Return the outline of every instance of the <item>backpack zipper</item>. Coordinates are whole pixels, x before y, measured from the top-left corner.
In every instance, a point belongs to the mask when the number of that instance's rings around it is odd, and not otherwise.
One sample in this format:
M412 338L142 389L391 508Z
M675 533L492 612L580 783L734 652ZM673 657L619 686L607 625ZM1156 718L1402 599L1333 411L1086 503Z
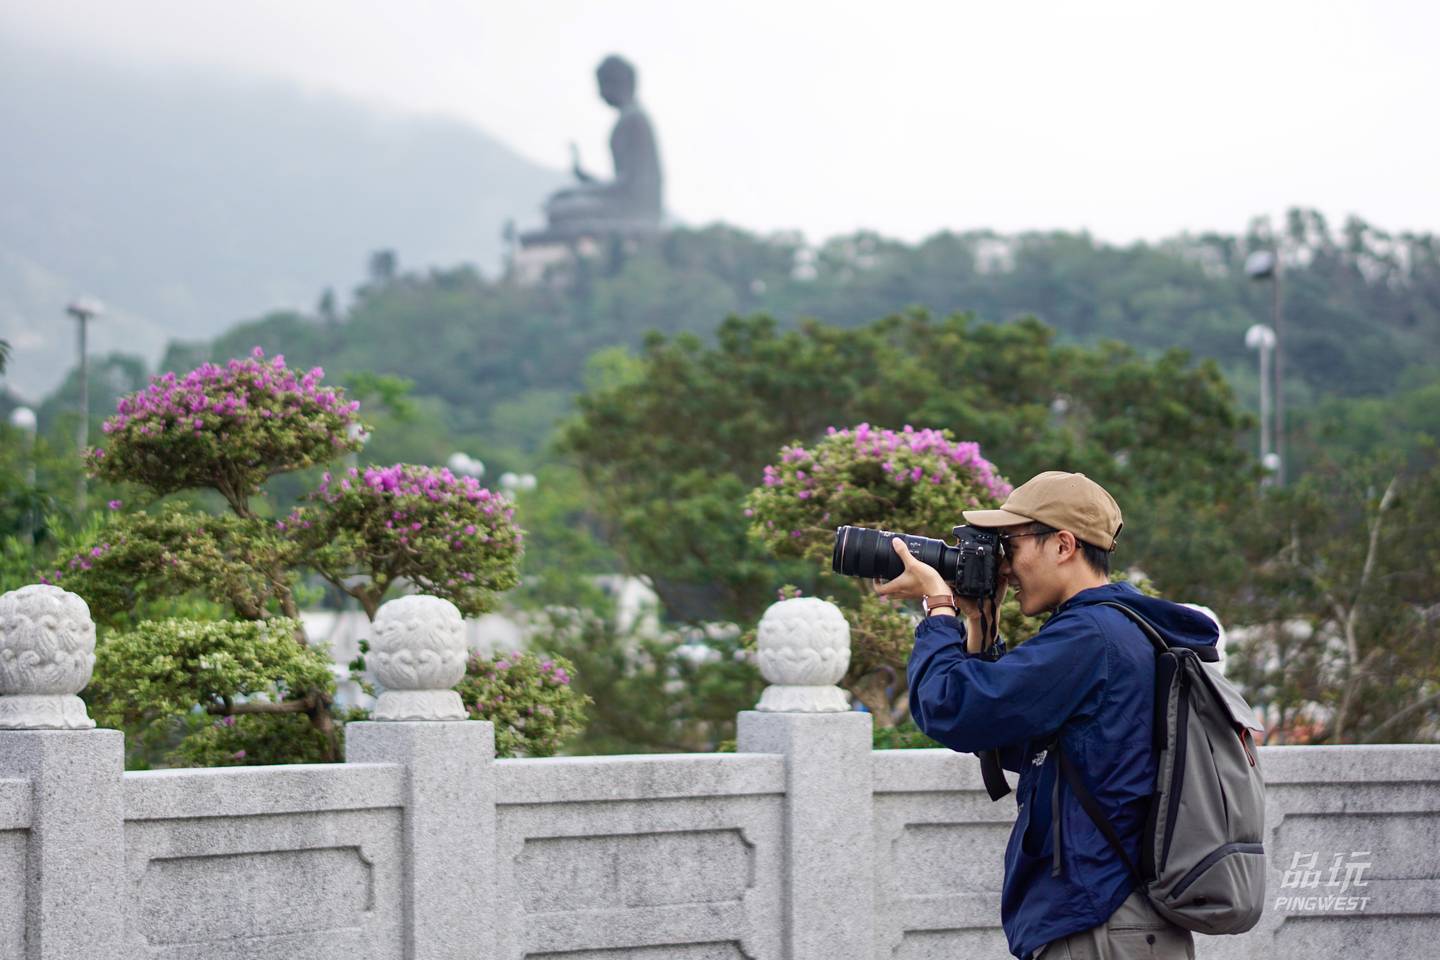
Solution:
M1255 768L1256 764L1256 759L1250 748L1247 729L1242 726L1237 728L1237 734L1250 766Z

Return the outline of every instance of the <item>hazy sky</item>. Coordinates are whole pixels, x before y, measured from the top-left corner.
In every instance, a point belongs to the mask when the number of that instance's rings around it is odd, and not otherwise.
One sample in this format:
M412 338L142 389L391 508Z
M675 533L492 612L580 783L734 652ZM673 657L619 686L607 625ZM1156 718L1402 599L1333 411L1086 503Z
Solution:
M1250 216L1305 204L1337 217L1354 211L1385 228L1440 231L1440 127L1433 121L1440 88L1440 5L1422 2L1110 2L841 2L837 0L545 2L412 0L0 0L0 29L36 45L67 48L138 65L205 63L397 107L467 118L538 162L564 166L572 138L591 167L608 170L606 137L613 116L595 95L592 67L612 50L630 57L640 68L640 94L658 126L671 210L685 222L727 221L760 230L800 228L813 240L862 226L912 240L941 228L1085 228L1112 240L1159 237L1187 229L1241 230Z

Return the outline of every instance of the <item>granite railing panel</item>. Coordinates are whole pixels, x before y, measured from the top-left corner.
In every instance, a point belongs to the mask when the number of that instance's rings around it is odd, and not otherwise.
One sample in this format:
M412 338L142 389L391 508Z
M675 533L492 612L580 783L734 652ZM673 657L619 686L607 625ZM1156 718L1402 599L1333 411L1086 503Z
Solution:
M874 751L874 853L876 957L909 960L949 960L956 957L1005 956L1008 952L999 923L1000 895L1004 848L1014 816L1014 802L992 803L986 794L975 759L943 749Z
M1380 745L1325 747L1264 747L1259 754L1267 783L1267 887L1265 912L1258 927L1242 936L1197 937L1197 955L1206 960L1307 960L1317 956L1430 956L1440 940L1440 745ZM875 752L876 958L1000 956L1006 952L998 921L1004 846L1014 817L1013 797L991 804L973 758L941 749Z
M1259 754L1267 785L1267 896L1265 913L1256 929L1241 938L1209 938L1206 958L1253 957L1268 960L1307 960L1316 956L1432 956L1440 952L1440 764L1440 746L1427 745L1264 747Z
M403 956L400 884L404 869L401 835L403 769L397 766L355 764L156 771L124 774L125 824L126 956L151 960L212 960L273 955L302 960L400 960Z
M779 884L784 861L782 818L786 771L782 757L720 754L502 760L495 763L497 860L493 905L500 921L497 957L599 959L612 956L670 958L780 958L782 918Z
M24 952L27 881L27 857L28 835L31 819L31 804L30 783L26 780L0 780L0 957L22 957Z

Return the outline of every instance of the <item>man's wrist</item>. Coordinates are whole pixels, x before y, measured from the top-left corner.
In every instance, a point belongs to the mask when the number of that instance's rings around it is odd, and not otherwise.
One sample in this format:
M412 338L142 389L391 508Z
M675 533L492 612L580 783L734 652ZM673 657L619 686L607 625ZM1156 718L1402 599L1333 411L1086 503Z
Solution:
M927 591L921 598L922 606L926 616L940 615L953 616L958 616L958 608L952 594L947 590L942 589L934 592Z

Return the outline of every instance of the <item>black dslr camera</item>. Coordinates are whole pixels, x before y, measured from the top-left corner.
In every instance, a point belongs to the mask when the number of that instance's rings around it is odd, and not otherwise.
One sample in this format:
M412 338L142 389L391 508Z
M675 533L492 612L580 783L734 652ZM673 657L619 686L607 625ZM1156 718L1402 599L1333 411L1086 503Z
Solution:
M892 539L901 538L915 558L939 571L942 577L953 586L956 596L979 599L994 596L999 578L1000 535L993 531L968 525L956 526L952 532L957 540L956 546L947 545L944 541L906 534L846 525L837 528L832 557L832 569L839 574L855 577L893 579L904 571L904 563L891 544Z

